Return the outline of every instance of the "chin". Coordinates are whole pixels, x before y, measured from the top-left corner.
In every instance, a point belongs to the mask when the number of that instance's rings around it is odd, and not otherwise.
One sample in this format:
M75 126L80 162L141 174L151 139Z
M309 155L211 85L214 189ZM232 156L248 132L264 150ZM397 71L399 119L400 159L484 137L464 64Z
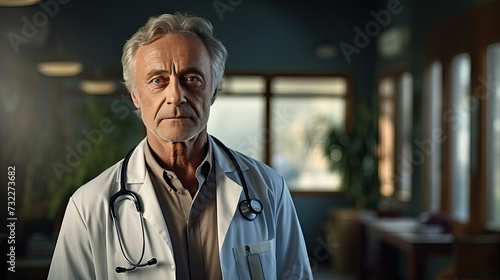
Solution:
M182 126L184 127L176 126L160 126L154 130L150 130L151 136L155 136L158 140L168 142L186 142L200 135L204 130L202 127L196 126Z
M186 132L172 133L173 132L167 133L160 133L156 136L162 140L168 142L186 142L192 139L198 135L198 133L193 133L191 130L190 132Z

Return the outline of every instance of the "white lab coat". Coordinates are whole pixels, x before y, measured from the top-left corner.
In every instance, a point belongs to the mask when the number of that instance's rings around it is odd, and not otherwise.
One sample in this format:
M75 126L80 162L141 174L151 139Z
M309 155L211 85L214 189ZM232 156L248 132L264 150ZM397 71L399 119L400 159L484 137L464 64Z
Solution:
M145 230L145 249L144 262L154 257L159 261L156 265L136 269L126 273L115 273L116 266L129 267L121 254L116 232L109 211L109 198L119 190L121 160L75 192L68 204L53 257L48 278L52 280L88 279L175 279L175 265L172 245L164 218L147 170L144 155L146 139L137 146L130 159L127 171L127 189L137 193L142 204ZM209 137L214 152L216 173L216 196L218 239L221 268L224 279L251 279L244 246L249 245L252 253L259 253L264 273L266 279L313 279L302 233L289 191L283 178L267 166L241 154L234 153L242 169L252 198L257 198L263 203L263 212L254 221L247 221L241 215L238 209L239 202L245 198L237 172L230 159L219 146ZM128 200L126 207L121 207L118 215L126 251L135 262L140 256L142 240L138 213Z

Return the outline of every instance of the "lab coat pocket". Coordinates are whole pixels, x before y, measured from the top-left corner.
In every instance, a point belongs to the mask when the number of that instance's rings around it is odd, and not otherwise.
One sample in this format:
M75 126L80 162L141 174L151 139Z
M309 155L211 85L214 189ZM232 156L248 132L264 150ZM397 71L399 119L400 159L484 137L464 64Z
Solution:
M268 241L259 242L236 247L233 248L233 252L236 262L240 280L246 280L248 279L257 280L263 279L268 280L276 280L276 261L275 238Z

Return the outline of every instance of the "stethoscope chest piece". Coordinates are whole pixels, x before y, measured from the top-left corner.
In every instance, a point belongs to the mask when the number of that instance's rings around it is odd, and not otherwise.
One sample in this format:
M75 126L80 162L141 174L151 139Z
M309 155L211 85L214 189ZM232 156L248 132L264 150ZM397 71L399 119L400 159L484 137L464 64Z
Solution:
M261 213L263 208L262 204L258 199L252 198L254 199L246 200L242 200L239 204L239 209L241 214L245 219L249 221L253 221L257 216L257 215Z
M225 152L228 155L236 169L241 182L245 197L245 200L240 201L239 206L239 210L241 214L245 219L249 221L253 221L258 215L262 213L263 207L262 203L258 199L254 198L250 198L248 187L241 168L232 152L221 142L216 138L212 136L213 139Z
M116 267L115 270L118 273L124 273L142 267L153 265L157 263L157 259L153 258L146 262L142 262L144 256L146 239L145 241L144 225L143 210L138 195L134 192L126 189L127 179L127 170L128 162L134 149L132 149L127 155L122 163L121 172L120 189L118 192L111 196L109 203L111 217L113 221L117 236L118 241L122 255L125 260L129 265L129 267ZM132 261L125 252L124 244L118 223L118 217L116 209L116 204L123 199L131 200L135 205L138 214L139 214L142 238L142 248L140 258L136 261ZM216 143L228 154L236 169L241 182L245 197L245 199L239 202L239 211L244 218L249 221L253 221L263 210L263 205L258 199L250 197L247 185L241 168L232 152L223 144L217 139L213 137Z

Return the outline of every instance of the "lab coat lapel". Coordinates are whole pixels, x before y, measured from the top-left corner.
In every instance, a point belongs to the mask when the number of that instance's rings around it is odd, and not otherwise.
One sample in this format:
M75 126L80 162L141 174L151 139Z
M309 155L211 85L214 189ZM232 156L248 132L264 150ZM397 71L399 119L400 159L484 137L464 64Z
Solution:
M143 217L146 223L151 224L173 253L172 246L165 221L151 180L147 171L144 155L144 148L147 143L145 138L135 149L129 161L127 172L127 189L132 191L138 194L143 211ZM118 176L118 182L120 179Z
M225 174L220 168L221 167L217 166L216 174L217 190L217 214L218 232L219 252L221 249L223 244L230 224L232 220L236 210L242 190L241 186L237 184L228 177Z
M233 164L231 160L221 148L209 137L214 152L217 189L216 188L217 206L218 240L220 252L230 225L236 212L243 190L237 174L236 168ZM248 169L247 166L239 161L240 167L244 170Z

